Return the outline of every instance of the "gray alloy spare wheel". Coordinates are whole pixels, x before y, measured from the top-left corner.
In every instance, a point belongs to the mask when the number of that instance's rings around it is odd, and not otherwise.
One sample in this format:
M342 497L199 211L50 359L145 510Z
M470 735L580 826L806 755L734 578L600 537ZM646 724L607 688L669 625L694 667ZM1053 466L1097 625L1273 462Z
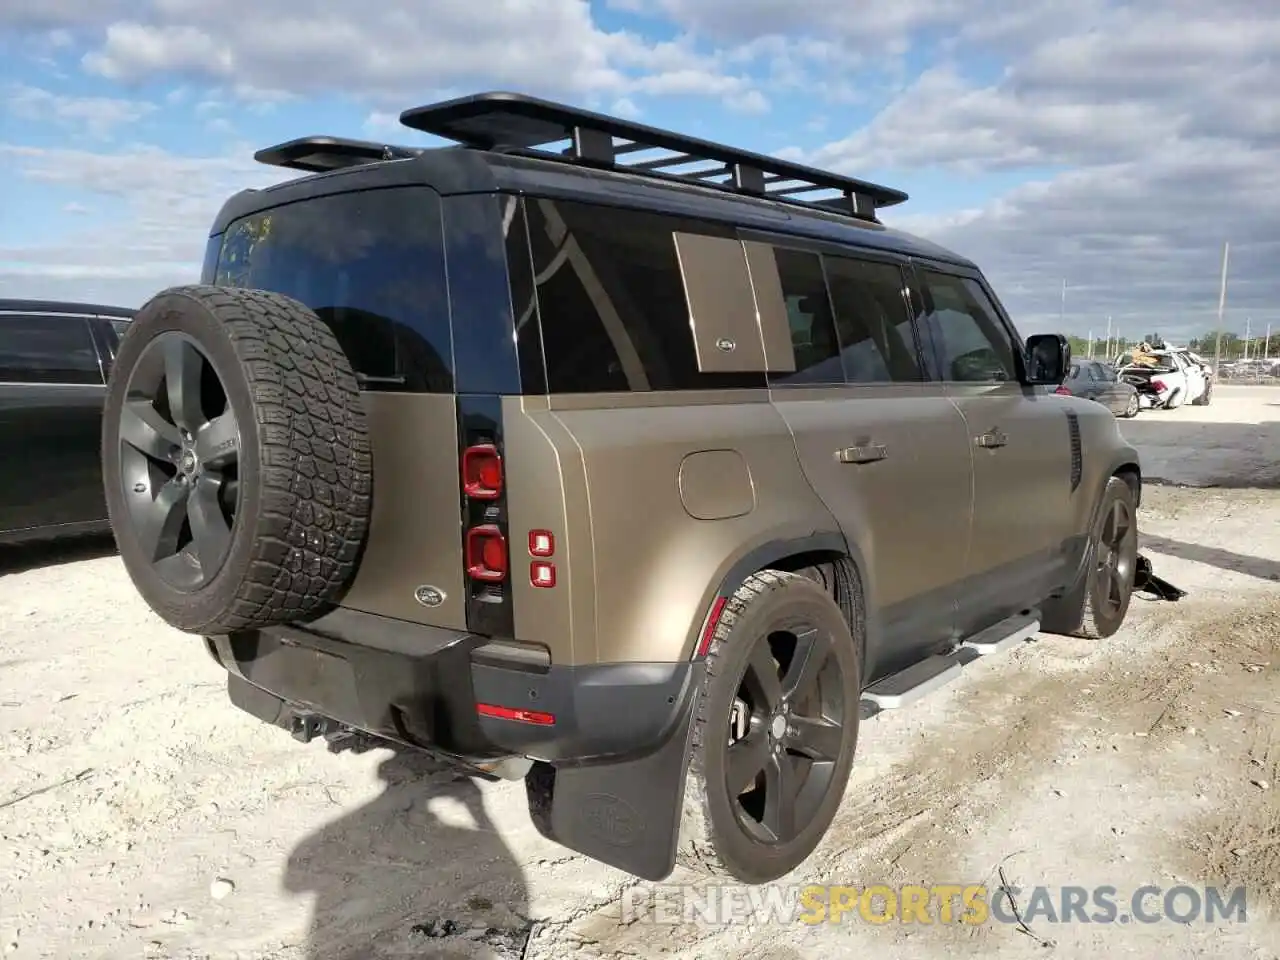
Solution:
M262 291L190 285L160 292L140 310L121 342L108 385L102 429L103 482L110 520L126 570L145 601L170 625L191 633L218 634L308 619L332 607L352 578L369 523L372 489L371 455L355 373L329 329L312 311L290 298Z

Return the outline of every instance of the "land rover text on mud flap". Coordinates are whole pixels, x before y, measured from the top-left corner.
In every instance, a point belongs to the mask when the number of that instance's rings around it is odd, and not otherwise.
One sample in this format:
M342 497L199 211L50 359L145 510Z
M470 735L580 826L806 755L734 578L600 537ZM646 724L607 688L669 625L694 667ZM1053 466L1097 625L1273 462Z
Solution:
M459 145L426 150L315 136L260 151L256 158L306 175L230 198L213 225L201 284L164 290L143 307L123 339L110 380L103 438L105 490L123 561L141 596L172 626L204 637L238 707L305 738L329 729L353 729L524 779L536 827L561 844L647 879L665 878L676 863L754 883L778 877L807 859L834 819L853 763L861 705L900 706L953 676L968 659L1044 631L1096 638L1111 636L1125 619L1136 574L1140 462L1108 411L1089 401L1051 395L1070 359L1062 336L1020 337L977 266L947 250L884 227L878 211L907 197L886 187L515 94L484 94L405 111L401 122Z

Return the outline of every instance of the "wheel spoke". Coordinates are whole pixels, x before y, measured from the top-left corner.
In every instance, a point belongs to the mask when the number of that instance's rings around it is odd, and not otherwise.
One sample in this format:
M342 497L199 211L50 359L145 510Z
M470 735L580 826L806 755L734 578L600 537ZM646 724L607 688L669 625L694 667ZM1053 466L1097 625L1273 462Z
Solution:
M769 644L762 640L756 644L748 664L748 672L744 680L754 696L755 702L752 704L756 712L769 713L781 702L782 692L777 665L773 658Z
M197 480L188 505L188 512L195 556L199 562L202 574L208 577L219 566L230 544L231 530L222 513L218 500L219 486L217 481L208 477L202 477Z
M821 717L813 718L792 715L787 738L787 747L804 755L814 761L834 761L839 757L843 742L843 729L841 725Z
M120 436L122 440L145 455L158 460L169 460L174 449L181 446L182 440L179 429L164 419L149 401L129 401L124 405L120 419Z
M803 700L809 693L815 692L820 674L829 654L829 650L825 636L814 628L797 634L794 654L788 669L781 683L783 696L793 701Z
M201 378L204 361L201 355L191 344L174 336L164 347L164 367L170 414L176 425L194 435L206 422L201 403Z
M767 731L763 729L753 729L746 737L730 746L726 753L726 781L731 797L735 797L752 786L759 774L770 760L770 744Z
M206 468L220 470L238 461L240 441L238 423L233 412L229 408L225 413L211 420L200 429L195 440L195 451L201 465Z
M187 506L190 493L190 486L176 478L164 484L153 501L139 509L136 514L139 543L146 556L154 563L174 554L178 548L178 539L187 516Z
M1118 500L1112 505L1111 512L1110 527L1113 540L1107 541L1113 546L1117 546L1120 544L1124 529L1125 519L1125 515L1123 503Z
M799 781L793 759L783 750L772 755L765 767L765 798L761 824L776 841L787 841L795 835L795 808Z

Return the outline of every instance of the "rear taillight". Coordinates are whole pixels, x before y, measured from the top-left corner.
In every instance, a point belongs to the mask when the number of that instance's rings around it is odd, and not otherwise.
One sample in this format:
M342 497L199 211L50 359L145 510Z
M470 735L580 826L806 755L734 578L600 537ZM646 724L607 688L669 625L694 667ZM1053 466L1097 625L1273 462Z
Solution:
M1057 395L1061 395L1070 396L1071 394L1070 390L1063 385L1059 385L1054 392Z
M1155 379L1149 382L1154 390L1158 392L1164 392L1168 389L1166 384L1161 380Z
M501 496L503 479L502 461L498 450L493 444L478 444L466 448L462 455L462 474L463 490L466 496L474 500L496 500Z
M491 583L501 582L506 578L509 566L508 550L506 540L498 526L490 524L474 527L467 532L466 541L466 561L468 575L474 580Z

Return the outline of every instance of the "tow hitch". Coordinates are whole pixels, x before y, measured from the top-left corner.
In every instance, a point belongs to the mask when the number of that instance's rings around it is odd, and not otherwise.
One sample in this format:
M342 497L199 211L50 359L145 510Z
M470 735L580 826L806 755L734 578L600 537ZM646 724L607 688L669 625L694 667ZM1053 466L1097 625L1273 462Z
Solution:
M1186 596L1187 592L1175 586L1154 574L1150 560L1139 553L1137 560L1137 568L1135 574L1134 591L1153 595L1154 599L1176 602Z
M327 738L340 735L347 732L347 727L327 717L317 714L305 712L292 713L289 719L288 729L293 737L300 742L308 743L317 737L323 736Z

